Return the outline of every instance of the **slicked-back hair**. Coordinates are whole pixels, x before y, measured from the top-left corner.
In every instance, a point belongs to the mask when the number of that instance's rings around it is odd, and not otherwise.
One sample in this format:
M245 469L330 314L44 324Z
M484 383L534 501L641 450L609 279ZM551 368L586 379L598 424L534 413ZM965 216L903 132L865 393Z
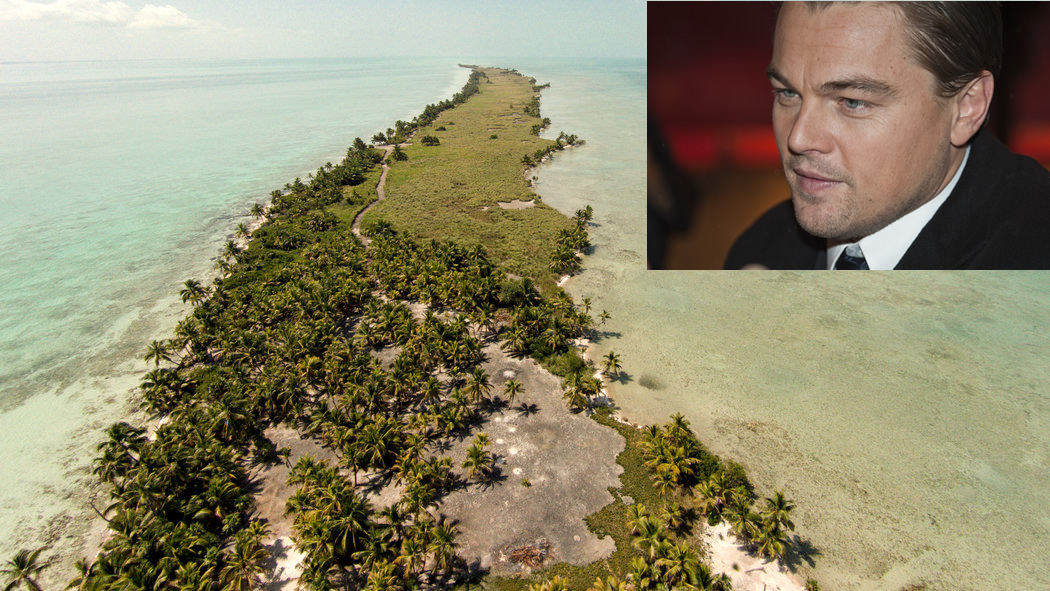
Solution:
M898 9L907 27L906 35L913 55L920 65L934 76L936 83L935 92L943 98L954 96L986 70L998 77L1002 63L1002 20L999 2L921 1L917 2L886 2ZM805 2L810 11L817 12L837 2Z

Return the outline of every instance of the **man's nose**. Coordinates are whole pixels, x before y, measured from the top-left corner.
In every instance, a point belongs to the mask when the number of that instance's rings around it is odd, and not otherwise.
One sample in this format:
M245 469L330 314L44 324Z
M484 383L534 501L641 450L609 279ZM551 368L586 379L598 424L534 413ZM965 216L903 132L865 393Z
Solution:
M824 106L820 100L811 100L802 102L795 116L788 138L787 146L790 152L796 154L803 154L809 152L826 153L831 150L831 136L829 126L829 114L825 112Z

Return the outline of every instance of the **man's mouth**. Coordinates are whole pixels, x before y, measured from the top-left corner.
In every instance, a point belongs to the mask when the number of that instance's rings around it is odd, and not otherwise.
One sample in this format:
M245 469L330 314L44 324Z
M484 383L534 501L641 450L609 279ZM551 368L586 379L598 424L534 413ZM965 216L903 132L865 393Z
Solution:
M844 183L842 181L825 176L818 173L809 171L805 169L793 168L792 170L796 175L799 185L803 192L811 194L819 193L836 187Z

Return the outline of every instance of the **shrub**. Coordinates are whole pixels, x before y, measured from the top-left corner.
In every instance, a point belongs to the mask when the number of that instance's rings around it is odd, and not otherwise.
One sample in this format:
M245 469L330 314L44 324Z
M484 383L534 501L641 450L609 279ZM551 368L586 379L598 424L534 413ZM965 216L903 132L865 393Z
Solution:
M440 140L435 136L430 135L426 135L421 138L421 144L427 146L435 146L440 145Z
M552 373L561 377L567 377L573 374L582 372L586 367L586 363L580 355L574 350L570 350L565 352L552 356L546 360L545 367Z
M496 134L491 134L489 138L490 139L497 139L498 137L498 135Z
M750 482L743 467L739 464L733 461L726 461L723 466L722 470L726 477L728 487L733 488L740 487L744 487L748 492L753 494L754 488Z

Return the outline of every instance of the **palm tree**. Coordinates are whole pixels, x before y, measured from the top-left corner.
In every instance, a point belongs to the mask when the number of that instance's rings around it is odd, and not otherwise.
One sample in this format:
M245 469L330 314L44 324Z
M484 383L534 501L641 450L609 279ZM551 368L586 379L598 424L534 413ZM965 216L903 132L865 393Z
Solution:
M636 556L631 562L629 576L634 585L634 589L650 589L656 581L656 576L652 564L642 557Z
M37 591L43 591L35 579L43 569L49 566L48 562L37 564L38 557L45 547L41 547L33 551L25 550L20 550L10 559L6 563L0 572L7 577L8 582L3 591L11 591L23 585L28 588Z
M662 517L668 528L674 531L680 532L685 529L691 518L691 511L681 505L677 502L670 502L664 509L662 513Z
M694 491L702 500L706 508L705 512L712 510L720 513L724 507L728 504L732 496L733 489L730 487L724 471L718 470L711 474L706 481L699 483L694 487Z
M659 546L666 541L666 534L658 521L647 517L639 520L636 525L637 533L633 535L632 544L637 548L647 554L647 560L651 563L656 559Z
M393 562L403 567L403 575L405 579L409 579L418 568L422 566L425 560L424 548L420 540L410 536L401 543L401 553Z
M269 557L269 553L258 540L254 540L248 535L239 535L233 550L225 555L224 564L219 577L222 582L224 591L248 591L259 586L261 575L266 572L265 562Z
M420 393L421 401L426 404L432 404L440 400L440 393L441 385L435 376L429 376L422 384L420 388Z
M772 559L776 559L782 556L786 553L787 545L787 534L774 522L769 522L763 521L759 526L754 536L753 541L757 547L757 551L760 557L764 556Z
M689 421L680 413L675 413L670 418L670 420L665 427L667 438L673 446L682 446L686 441L695 438L691 430Z
M590 297L583 297L582 301L584 312L585 314L589 314L592 306L592 302Z
M364 543L363 548L353 553L352 558L366 570L370 570L376 565L384 562L392 557L391 542L391 532L390 528L384 527L372 527L368 532L368 537Z
M170 354L170 341L160 341L154 340L149 344L144 360L148 362L152 360L155 364L155 367L159 367L159 363L163 360L167 361L171 361Z
M609 375L618 375L622 368L620 357L615 352L611 351L603 357L602 364L602 368L605 373Z
M468 380L466 388L468 396L471 402L476 403L487 396L491 390L491 386L488 374L480 366L474 368Z
M509 403L513 403L514 399L522 390L522 385L516 379L509 379L504 386L504 393L507 395Z
M655 566L662 571L662 580L671 588L675 588L684 582L690 582L695 580L701 567L696 551L687 544L668 544L664 555L655 561Z
M397 580L394 573L395 565L385 560L381 560L374 563L372 568L368 574L368 584L366 589L370 591L384 591L397 588Z
M589 390L584 378L580 373L574 373L569 376L563 385L565 390L563 396L570 407L576 410L581 410L586 407L588 400L587 395Z
M469 478L473 478L479 475L485 475L494 464L494 459L489 451L484 449L484 446L476 442L468 448L466 458L461 467L468 469Z
M184 284L184 288L180 292L181 299L184 303L188 301L195 305L199 304L202 301L208 296L208 289L202 286L200 282L194 279L189 279Z
M454 524L442 519L434 528L430 548L430 552L433 557L436 570L440 572L449 572L456 562L455 539L458 534L458 529Z
M627 514L628 520L626 525L630 528L631 535L637 534L640 530L641 521L649 518L649 514L645 505L640 503L635 503L627 507Z
M789 530L794 530L794 525L790 518L790 513L795 505L786 499L783 492L778 490L774 492L774 496L765 498L767 509L760 514L764 521L778 528Z
M723 514L737 535L744 540L752 540L759 531L759 517L751 511L750 495L747 490L742 487L737 487L732 493Z

